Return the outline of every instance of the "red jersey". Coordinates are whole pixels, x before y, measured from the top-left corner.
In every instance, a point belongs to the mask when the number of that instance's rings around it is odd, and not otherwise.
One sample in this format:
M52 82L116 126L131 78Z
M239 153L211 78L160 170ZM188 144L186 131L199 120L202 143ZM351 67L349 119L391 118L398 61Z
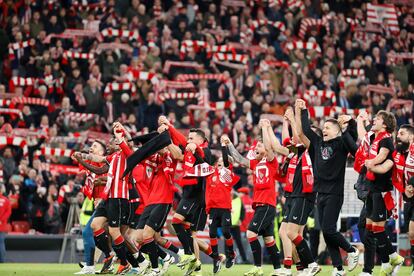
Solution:
M152 180L150 188L150 192L147 205L158 204L172 204L174 196L174 189L172 181L176 164L171 157L169 153L162 155L158 155L158 167Z
M275 181L277 176L278 168L278 164L276 158L271 161L267 161L264 159L260 161L255 159L250 161L250 168L253 172L254 191L253 200L253 208L261 204L267 204L276 207L276 194Z
M90 199L92 198L96 199L101 198L102 194L104 190L105 186L96 186L93 184L94 180L98 178L99 177L103 177L107 175L108 174L96 175L97 174L91 172L82 166L80 165L81 168L85 170L86 174L85 184L82 188L83 193ZM103 166L103 164L87 160L86 162L94 166L101 167Z
M133 169L132 174L136 182L136 186L140 199L140 203L138 207L135 212L137 214L142 214L147 204L149 195L151 182L153 178L154 174L154 170L155 170L157 166L156 161L157 155L153 155L139 164Z
M123 141L120 145L120 150L106 157L106 161L110 164L107 180L107 185L105 186L104 195L102 198L116 198L129 199L129 177L121 178L124 172L126 167L126 160L128 156L132 154L132 151L127 144Z
M210 209L215 208L230 209L231 211L232 205L232 194L231 196L232 187L238 182L240 178L232 172L232 165L228 168L224 168L224 167L219 170L215 169L214 173L210 175L206 178L206 190L205 194L206 208L207 213L209 213Z

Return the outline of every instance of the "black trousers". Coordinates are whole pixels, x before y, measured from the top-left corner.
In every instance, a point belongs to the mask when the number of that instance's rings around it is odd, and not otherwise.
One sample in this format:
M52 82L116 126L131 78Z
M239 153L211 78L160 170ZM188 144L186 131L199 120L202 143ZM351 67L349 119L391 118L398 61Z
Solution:
M339 216L340 211L342 207L343 201L343 195L329 194L318 193L317 201L317 205L319 216L319 220L321 225L321 229L330 255L332 259L332 263L334 267L342 267L342 260L339 248L341 248L347 252L352 252L352 247L350 243L337 231L337 223Z

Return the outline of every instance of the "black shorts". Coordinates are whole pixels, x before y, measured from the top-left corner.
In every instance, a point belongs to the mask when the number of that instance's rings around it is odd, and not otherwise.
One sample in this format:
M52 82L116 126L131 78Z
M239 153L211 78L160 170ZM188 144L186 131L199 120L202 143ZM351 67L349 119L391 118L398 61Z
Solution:
M128 224L131 229L138 229L138 224L140 219L140 215L135 213L135 212L138 207L140 203L138 202L132 202L134 203L130 203L130 214Z
M122 225L128 225L129 223L130 209L129 202L127 199L115 198L109 198L106 202L106 208L108 216L107 217L109 226L112 227L119 227Z
M367 196L365 205L366 207L366 213L367 213L366 217L374 222L379 222L387 220L389 213L386 208L384 200L382 194L379 192L370 193Z
M169 212L171 208L171 204L153 204L148 206L147 205L144 211L140 217L138 225L136 229L144 229L145 225L147 225L157 232L160 232L164 225L166 221Z
M283 206L282 213L283 218L282 221L283 222L287 223L288 221L288 217L292 207L292 199L291 197L287 197Z
M212 208L211 210L210 208L209 224L211 228L211 226L220 227L228 227L230 228L232 224L231 217L231 210L227 209L219 208Z
M198 209L200 205L200 203L198 200L194 199L190 199L182 198L179 203L175 212L183 216L187 222L192 222L191 219L197 208Z
M414 222L414 202L412 201L408 201L404 202L404 220L405 220L407 224L406 226L408 230L408 224L411 220L412 221Z
M107 219L107 214L106 201L102 200L101 200L99 204L97 206L95 210L95 214L94 217L106 217Z
M207 220L207 214L205 208L205 206L201 205L200 205L192 211L189 220L185 220L191 222L191 230L194 231L203 231L205 228Z
M276 214L276 208L273 206L269 205L265 204L267 205L258 206L256 207L254 215L247 229L259 235L263 235L261 236L266 237L274 236L274 222Z
M307 221L308 218L310 214L314 207L314 202L304 197L293 197L292 200L291 205L291 209L288 217L287 220L288 223L293 223L299 225L306 225Z

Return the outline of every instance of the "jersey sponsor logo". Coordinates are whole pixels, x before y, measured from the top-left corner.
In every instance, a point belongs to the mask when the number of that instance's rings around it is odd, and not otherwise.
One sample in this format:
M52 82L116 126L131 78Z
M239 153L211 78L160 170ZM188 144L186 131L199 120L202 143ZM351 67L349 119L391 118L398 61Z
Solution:
M321 147L321 155L323 160L327 160L331 158L333 153L333 149L329 146L325 147Z

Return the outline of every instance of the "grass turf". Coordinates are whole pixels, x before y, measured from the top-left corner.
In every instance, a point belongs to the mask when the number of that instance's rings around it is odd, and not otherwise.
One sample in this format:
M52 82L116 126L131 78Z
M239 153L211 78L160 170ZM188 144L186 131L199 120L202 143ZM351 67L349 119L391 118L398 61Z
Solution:
M42 264L20 263L7 263L3 264L0 264L0 276L24 276L28 275L33 276L49 276L53 275L64 276L68 276L80 270L78 264ZM249 265L237 265L229 270L224 270L218 274L224 276L228 275L235 276L243 275L243 273L248 271L253 266ZM174 265L170 269L165 275L184 275L183 271L179 269ZM401 267L397 275L410 275L412 267ZM332 267L328 266L323 266L320 275L326 276L331 275ZM212 265L203 265L203 275L213 275L212 270ZM272 271L272 267L267 264L264 268L265 275L269 275ZM346 274L349 275L357 275L361 272L361 268L357 268L356 270ZM379 275L379 267L375 267L374 275Z

